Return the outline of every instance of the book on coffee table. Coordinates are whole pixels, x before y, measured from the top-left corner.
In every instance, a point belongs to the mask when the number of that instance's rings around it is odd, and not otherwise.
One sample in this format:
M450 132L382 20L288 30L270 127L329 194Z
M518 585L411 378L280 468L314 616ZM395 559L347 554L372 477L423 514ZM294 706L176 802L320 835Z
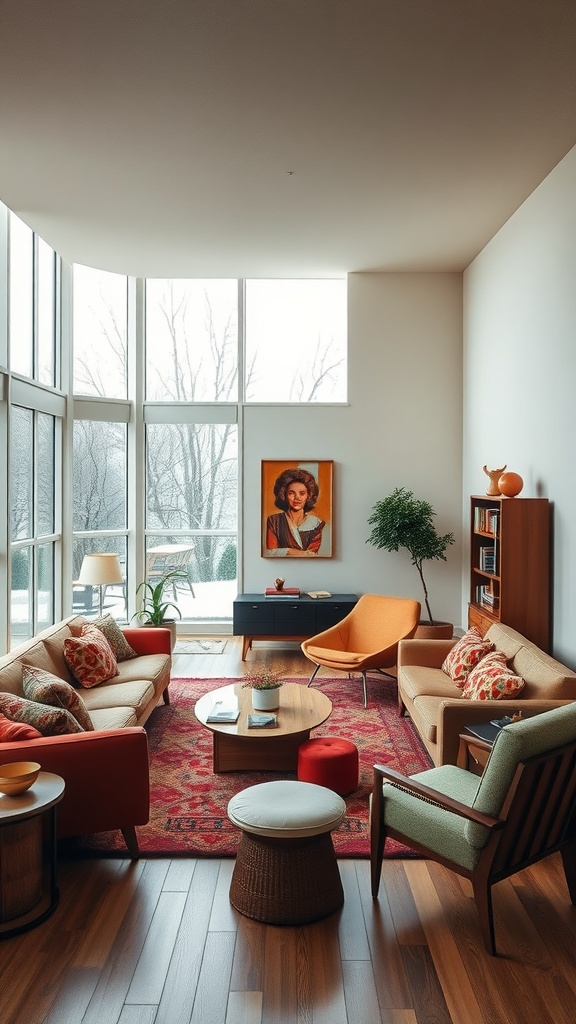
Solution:
M273 726L277 724L277 716L273 713L248 713L247 720L248 728L260 728Z
M227 705L220 701L216 701L206 719L206 723L227 723L234 724L238 719L240 711L238 706Z

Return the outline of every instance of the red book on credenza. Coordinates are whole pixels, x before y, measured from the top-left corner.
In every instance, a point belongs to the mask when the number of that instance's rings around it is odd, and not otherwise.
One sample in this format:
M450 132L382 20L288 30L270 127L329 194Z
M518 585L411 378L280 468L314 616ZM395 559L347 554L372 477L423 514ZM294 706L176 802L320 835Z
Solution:
M266 588L265 593L265 597L278 598L287 598L292 599L300 597L300 588L288 588L284 587L280 590L273 588Z

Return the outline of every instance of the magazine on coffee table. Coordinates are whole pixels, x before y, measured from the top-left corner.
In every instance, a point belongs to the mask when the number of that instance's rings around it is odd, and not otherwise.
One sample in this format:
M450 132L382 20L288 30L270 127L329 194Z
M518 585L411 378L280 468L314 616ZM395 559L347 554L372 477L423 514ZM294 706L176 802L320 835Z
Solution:
M234 724L238 719L240 712L238 705L225 704L223 701L216 701L206 719L207 724L208 723Z

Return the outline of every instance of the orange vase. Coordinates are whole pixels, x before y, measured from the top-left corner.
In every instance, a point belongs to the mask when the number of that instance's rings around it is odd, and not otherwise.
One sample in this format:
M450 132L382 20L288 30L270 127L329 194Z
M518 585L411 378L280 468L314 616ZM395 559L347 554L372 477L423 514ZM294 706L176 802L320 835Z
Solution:
M521 492L523 485L523 479L519 474L512 472L505 472L500 477L498 481L498 486L501 494L508 497L513 497L517 495Z

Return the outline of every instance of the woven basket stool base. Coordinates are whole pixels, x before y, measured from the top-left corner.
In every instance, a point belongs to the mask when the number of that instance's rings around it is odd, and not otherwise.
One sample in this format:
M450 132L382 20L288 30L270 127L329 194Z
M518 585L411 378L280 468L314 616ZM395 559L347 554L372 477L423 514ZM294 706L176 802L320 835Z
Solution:
M297 840L277 840L242 832L230 888L230 900L233 906L245 916L270 924L300 924L318 920L336 911L345 901L332 839L329 833Z

